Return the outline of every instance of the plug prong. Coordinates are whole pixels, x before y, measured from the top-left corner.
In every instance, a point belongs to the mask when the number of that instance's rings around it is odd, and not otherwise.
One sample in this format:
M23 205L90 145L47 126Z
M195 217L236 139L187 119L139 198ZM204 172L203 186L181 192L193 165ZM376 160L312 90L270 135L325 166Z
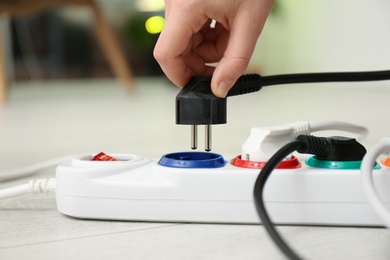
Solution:
M205 151L209 152L210 150L211 152L212 144L212 129L211 125L205 125Z
M198 138L197 127L199 126L195 125L191 125L191 147L193 150L197 149L197 143L198 141L197 138L198 140L197 136Z

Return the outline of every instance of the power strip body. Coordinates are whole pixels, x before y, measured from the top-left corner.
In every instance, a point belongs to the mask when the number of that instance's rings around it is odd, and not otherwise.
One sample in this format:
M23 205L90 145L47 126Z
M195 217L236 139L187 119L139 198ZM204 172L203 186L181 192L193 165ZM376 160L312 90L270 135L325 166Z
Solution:
M174 222L232 223L260 224L253 200L253 192L254 184L260 170L235 167L228 162L223 168L198 169L172 168L158 165L157 162L137 155L112 155L123 160L116 162L100 162L90 161L90 156L76 158L71 162L59 165L56 174L57 183L56 192L57 207L61 213L75 218L136 221ZM275 169L266 184L264 197L268 211L274 223L281 224L358 226L382 226L381 222L366 200L361 183L359 170L336 170L311 168L304 164L306 157L300 157L301 167L296 169ZM374 171L374 178L377 190L384 202L390 205L390 169L382 165L380 169Z

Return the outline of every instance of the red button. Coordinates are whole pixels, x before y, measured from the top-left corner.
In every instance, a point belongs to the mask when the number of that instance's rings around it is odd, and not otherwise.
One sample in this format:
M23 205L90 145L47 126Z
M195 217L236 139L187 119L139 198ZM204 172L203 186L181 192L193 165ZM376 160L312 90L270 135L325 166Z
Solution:
M102 152L98 153L98 154L94 156L92 160L95 161L117 161L116 159Z
M244 168L261 169L264 167L267 162L248 161L246 160L241 159L241 155L239 155L233 159L231 163L231 164L235 166ZM280 169L293 169L300 168L301 166L300 162L298 160L295 156L292 156L292 158L288 160L284 160L275 168Z

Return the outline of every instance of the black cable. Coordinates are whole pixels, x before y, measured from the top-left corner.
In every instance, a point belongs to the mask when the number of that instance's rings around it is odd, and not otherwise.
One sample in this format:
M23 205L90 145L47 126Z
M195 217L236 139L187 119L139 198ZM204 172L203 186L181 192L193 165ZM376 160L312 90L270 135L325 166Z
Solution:
M351 72L335 72L313 73L290 74L280 75L262 76L262 86L278 85L283 84L306 83L332 82L350 82L367 81L371 81L390 80L390 70L386 70L382 71L373 71Z
M349 72L334 72L312 73L285 74L277 75L262 76L258 74L245 74L239 77L228 93L226 97L245 94L256 92L262 89L262 87L274 85L305 83L313 83L336 82L352 82L375 81L390 80L390 70L385 70L381 71L371 71ZM205 91L213 97L215 97L211 92L210 86L211 82L211 77L193 78L188 87L186 86L183 90L187 88L186 93L193 92L196 90L202 94L203 99L205 99L203 95ZM224 111L227 109L220 109L218 111ZM199 84L202 80L204 84ZM204 109L199 109L199 111L203 111ZM202 112L203 118L205 113Z
M289 247L276 230L265 208L263 194L266 181L273 171L279 164L283 160L288 156L295 151L299 153L311 154L326 161L332 160L337 161L353 161L362 160L366 152L366 148L355 140L357 139L338 136L330 137L319 137L308 135L300 135L293 141L285 145L274 154L266 164L257 177L254 187L254 202L259 216L264 227L272 239L279 248L289 259L296 260L302 259Z
M264 227L272 239L282 252L290 259L294 260L298 260L302 259L292 250L282 238L276 230L265 208L263 196L263 192L265 184L268 178L272 172L277 166L280 162L293 152L301 148L305 144L301 141L296 140L287 144L274 154L267 163L261 171L256 180L254 188L254 200L258 214Z

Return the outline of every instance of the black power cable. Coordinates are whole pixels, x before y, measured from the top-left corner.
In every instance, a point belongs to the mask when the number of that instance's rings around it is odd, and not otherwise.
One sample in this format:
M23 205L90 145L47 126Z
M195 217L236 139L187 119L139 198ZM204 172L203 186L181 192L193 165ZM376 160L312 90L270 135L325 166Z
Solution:
M287 144L275 153L266 164L259 174L255 183L254 190L254 199L257 211L263 225L266 230L272 239L278 247L289 259L294 260L298 260L302 259L292 250L282 238L276 230L265 208L263 194L264 187L267 180L270 175L280 162L293 152L302 147L302 142L297 140Z
M279 85L283 84L306 83L334 82L350 82L369 81L373 81L390 80L390 70L384 70L382 71L373 71L351 72L334 72L314 73L310 73L290 74L280 75L262 76L262 86Z
M362 160L366 152L365 148L353 138L339 137L330 137L328 138L305 135L299 135L296 140L289 143L284 146L274 154L266 164L257 177L254 187L254 200L257 212L265 229L278 247L290 260L298 260L303 259L295 253L281 237L275 228L266 210L264 203L263 193L266 181L279 163L295 151L302 153L311 154L315 155L317 159L325 160L344 161L355 161Z

